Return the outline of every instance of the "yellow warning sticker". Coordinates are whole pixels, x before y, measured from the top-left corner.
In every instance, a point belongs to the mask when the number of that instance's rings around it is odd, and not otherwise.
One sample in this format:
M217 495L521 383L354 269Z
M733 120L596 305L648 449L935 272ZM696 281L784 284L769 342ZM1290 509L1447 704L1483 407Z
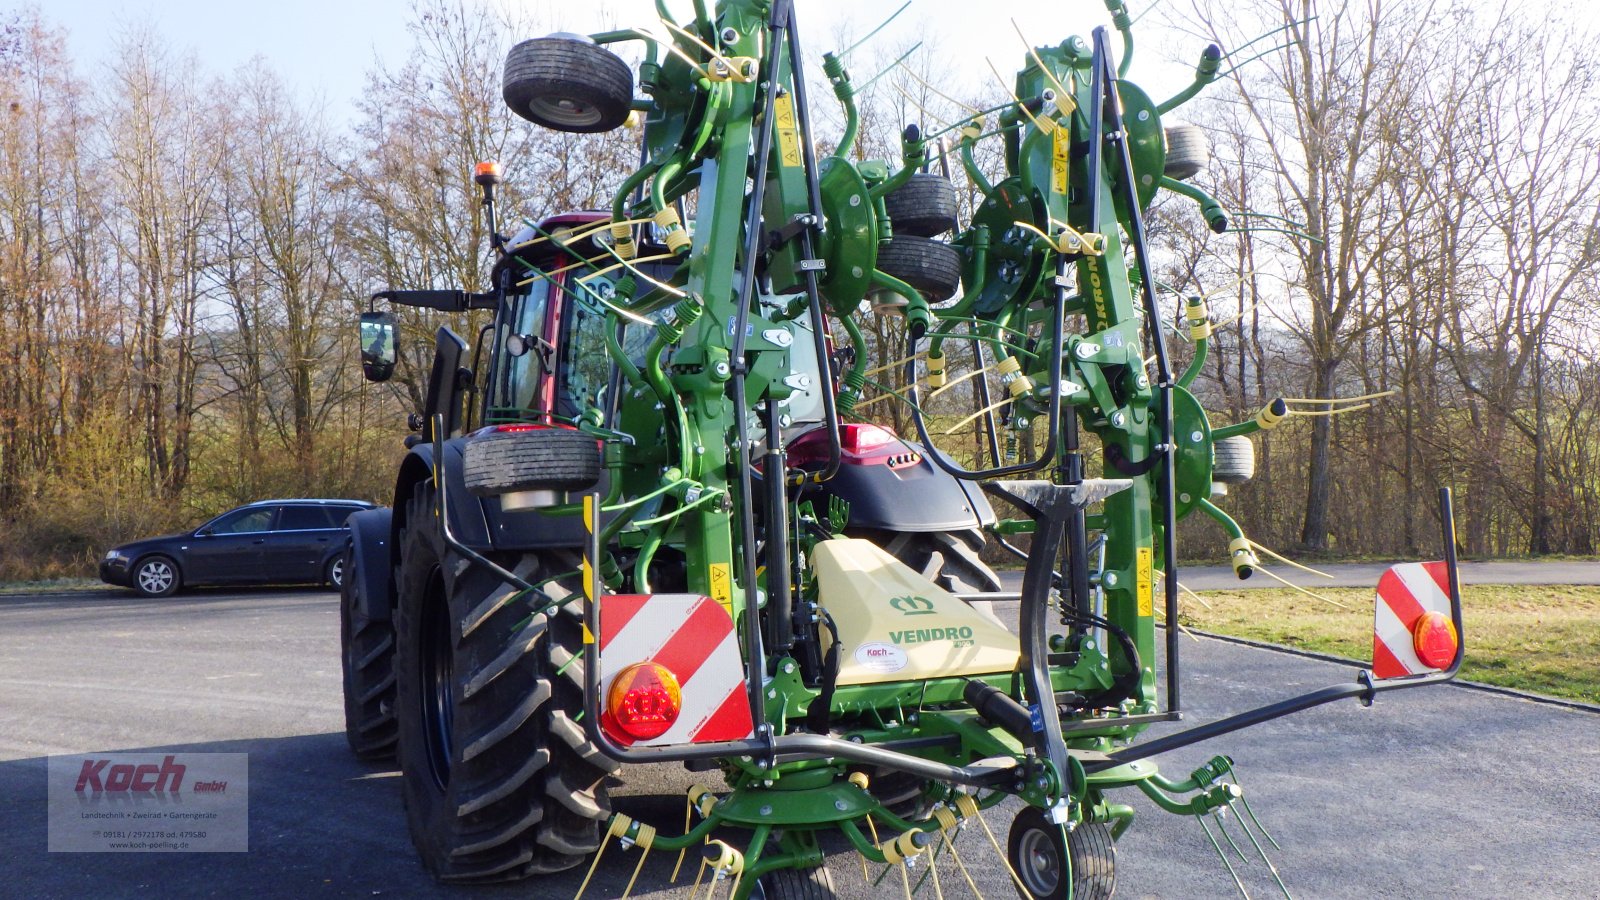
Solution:
M711 563L709 567L709 578L712 597L716 600L732 615L732 601L730 566L725 563Z
M1141 547L1137 549L1136 566L1136 579L1138 610L1140 616L1153 616L1153 549L1146 547Z
M596 642L593 634L586 623L582 627L582 642L586 645L591 645Z
M788 167L800 167L802 162L792 98L788 93L774 98L774 119L779 146L780 165Z
M1052 187L1053 192L1060 195L1066 195L1068 191L1069 179L1070 147L1070 128L1063 127L1054 129L1053 138Z

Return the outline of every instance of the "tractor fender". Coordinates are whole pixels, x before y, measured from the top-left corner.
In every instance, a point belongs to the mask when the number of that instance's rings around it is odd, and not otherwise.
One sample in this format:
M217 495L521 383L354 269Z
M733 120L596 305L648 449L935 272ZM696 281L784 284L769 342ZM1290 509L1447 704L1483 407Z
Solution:
M357 622L384 621L390 619L396 598L391 534L393 511L386 507L355 512L347 520L351 558L345 577L351 579L350 588Z
M463 471L463 454L466 438L456 437L444 442L443 476L451 537L477 552L498 551L519 551L581 547L587 542L581 519L578 515L553 516L534 510L508 512L501 509L499 497L479 497L466 490ZM418 486L434 476L434 445L424 441L411 448L401 465L396 484L393 525L391 531L392 546L399 547L399 534L405 523L408 505Z
M900 532L944 532L980 528L995 523L996 517L986 497L975 485L957 479L933 465L920 445L902 440L904 447L917 454L917 463L896 468L881 463L863 463L846 454L835 476L815 489L827 495L837 496L849 504L848 525L852 528L869 528Z

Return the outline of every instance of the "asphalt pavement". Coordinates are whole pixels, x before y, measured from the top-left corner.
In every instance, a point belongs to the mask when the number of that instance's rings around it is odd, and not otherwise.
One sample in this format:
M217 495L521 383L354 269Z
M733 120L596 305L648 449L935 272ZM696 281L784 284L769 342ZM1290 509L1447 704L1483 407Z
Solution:
M153 601L105 591L0 598L0 895L11 897L573 897L582 870L512 886L450 889L433 884L415 860L405 828L397 772L352 759L342 737L337 602L332 593L281 591L195 593ZM1254 809L1283 849L1267 849L1295 897L1595 897L1600 883L1600 715L1451 685L1385 694L1369 710L1347 700L1162 756L1163 771L1178 779L1216 753L1231 753ZM250 763L250 851L212 854L48 853L44 771L49 755L137 749L246 752ZM1185 727L1352 677L1350 667L1205 639L1182 641L1186 721L1160 730ZM1199 823L1162 813L1140 795L1127 796L1138 818L1118 846L1118 898L1239 896ZM700 777L666 765L629 769L615 792L617 808L669 831L683 822L683 791ZM968 828L957 845L985 898L1015 896L982 831ZM830 865L843 898L904 896L896 874L874 888L855 857L836 846ZM688 897L687 877L671 887L672 854L649 857L633 896ZM618 897L638 856L611 848L588 897ZM1259 859L1247 864L1223 843L1252 897L1277 891ZM938 868L946 897L972 896L948 862ZM1010 817L1004 806L986 817L1003 846ZM1255 854L1231 818L1228 832L1251 858Z

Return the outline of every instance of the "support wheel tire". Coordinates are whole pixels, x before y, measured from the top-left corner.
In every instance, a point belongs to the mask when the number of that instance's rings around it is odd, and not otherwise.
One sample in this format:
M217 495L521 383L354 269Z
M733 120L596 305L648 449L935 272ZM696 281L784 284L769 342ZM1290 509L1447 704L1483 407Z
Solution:
M1210 161L1210 146L1209 139L1204 129L1193 125L1173 125L1164 129L1167 152L1164 169L1165 176L1181 181L1186 180L1200 173Z
M492 496L508 492L529 490L580 491L588 489L598 482L603 465L595 437L569 428L538 428L534 430L492 433L476 437L467 442L463 454L463 478L468 491L479 496Z
M175 561L165 556L156 555L147 557L139 561L133 570L131 582L135 591L144 597L162 597L169 596L177 592L181 585L181 573Z
M835 900L837 893L830 872L825 866L802 869L780 869L769 872L760 877L750 895L750 900Z
M357 602L361 581L354 570L355 558L347 549L343 557L345 571L350 575L340 586L341 651L346 739L354 754L365 761L394 757L397 733L394 711L395 693L395 642L393 622L389 619L375 620L359 616L356 611L365 605Z
M520 42L509 50L503 70L502 97L510 109L520 117L553 130L571 133L599 133L613 130L626 122L632 106L633 76L630 66L610 51L581 35L558 34Z
M941 302L952 297L960 286L963 258L960 251L952 245L924 237L907 234L895 234L888 243L879 246L876 269L900 279L926 296L930 302Z
M1216 482L1231 485L1245 484L1253 477L1255 469L1255 455L1253 442L1246 436L1240 435L1217 440L1213 443L1214 457L1212 480Z
M895 235L910 235L931 238L953 230L957 227L958 200L955 188L947 178L934 173L915 173L904 185L884 196L885 206Z
M424 865L442 882L504 881L572 868L597 849L611 812L605 779L618 768L587 739L580 722L584 667L576 586L579 559L569 551L496 554L494 562L537 584L548 600L563 604L530 619L532 599L518 600L518 589L446 548L434 517L432 484L423 484L411 500L400 539L399 608L396 616L398 749L409 828Z
M1110 900L1115 890L1115 852L1110 826L1105 823L1085 823L1067 834L1063 827L1050 823L1039 808L1027 807L1013 820L1008 841L1008 861L1029 892L1017 891L1026 900Z

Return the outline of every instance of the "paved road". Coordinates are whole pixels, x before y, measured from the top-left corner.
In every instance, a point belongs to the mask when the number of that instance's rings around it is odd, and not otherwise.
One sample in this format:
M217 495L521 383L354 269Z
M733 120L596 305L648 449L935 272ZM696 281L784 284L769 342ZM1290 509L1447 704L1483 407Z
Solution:
M1600 585L1600 561L1490 561L1486 562L1461 562L1458 567L1462 584L1527 585ZM1312 567L1334 577L1327 579L1299 571L1287 565L1267 560L1273 572L1305 587L1375 587L1379 578L1393 563L1343 563L1321 564ZM1185 586L1195 590L1225 590L1247 588L1281 588L1281 582L1259 574L1241 582L1227 566L1187 566L1180 569L1179 580ZM1021 571L1006 571L1000 575L1008 590L1018 590L1021 584Z
M326 592L203 593L156 601L105 592L0 598L0 859L0 895L22 897L572 897L581 871L514 888L448 889L433 885L414 860L406 834L395 772L350 758L341 734L336 599ZM1600 874L1600 716L1452 686L1384 696L1371 710L1350 702L1309 712L1169 755L1162 766L1179 777L1216 752L1234 754L1255 807L1284 849L1273 856L1297 897L1594 897ZM47 854L43 771L48 754L146 749L249 752L251 769L250 852L238 854ZM1203 721L1349 677L1345 667L1207 640L1183 642L1190 721ZM1162 814L1142 797L1129 797L1140 818L1120 844L1118 898L1235 896L1232 884L1197 823ZM629 770L616 806L667 827L679 821L688 774L665 766ZM981 833L969 830L958 844L989 900L1013 896ZM893 879L877 890L865 885L856 859L840 853L831 863L844 897L903 896ZM669 887L670 862L664 853L647 861L636 897L687 897L687 889ZM618 897L635 858L612 850L589 897ZM1240 867L1253 897L1273 894L1263 867ZM970 896L953 871L940 867L948 897ZM997 811L988 818L1002 842L1009 817Z

